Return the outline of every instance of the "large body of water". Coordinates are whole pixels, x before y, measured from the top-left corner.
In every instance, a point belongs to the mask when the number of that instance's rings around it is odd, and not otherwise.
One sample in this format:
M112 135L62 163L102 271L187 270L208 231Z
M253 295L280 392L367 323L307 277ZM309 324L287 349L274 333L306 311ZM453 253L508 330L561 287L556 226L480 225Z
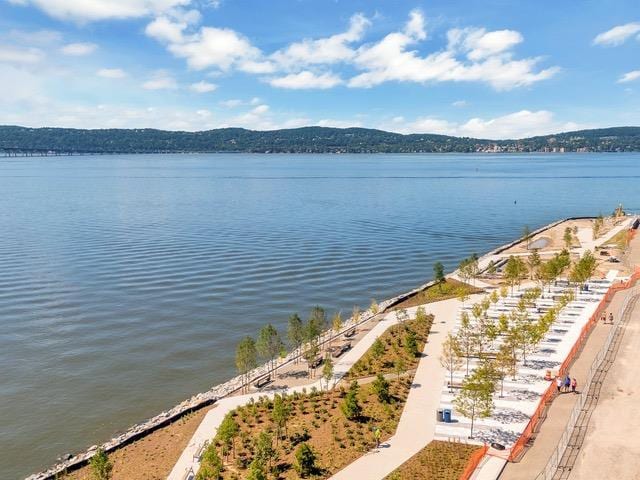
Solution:
M640 209L640 154L578 155L382 155L335 156L237 155L104 156L0 159L0 470L4 479L18 478L53 462L58 455L109 439L113 434L233 375L235 343L244 335L253 334L267 321L283 328L290 312L305 314L315 304L349 313L354 304L368 305L371 298L384 299L431 279L433 262L442 261L449 270L471 252L483 253L518 236L526 223L533 229L564 216L610 213L619 201L632 209Z

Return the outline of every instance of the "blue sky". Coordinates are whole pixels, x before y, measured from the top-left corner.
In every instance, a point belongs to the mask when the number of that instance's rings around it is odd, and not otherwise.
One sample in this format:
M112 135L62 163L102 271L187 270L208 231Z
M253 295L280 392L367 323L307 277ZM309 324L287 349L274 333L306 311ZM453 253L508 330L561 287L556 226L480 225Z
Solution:
M260 0L0 0L0 124L94 128L160 128L176 130L200 130L228 126L269 129L311 125L372 127L401 132L440 133L488 138L512 138L581 128L640 124L640 4L635 0L575 2L539 1L502 1Z

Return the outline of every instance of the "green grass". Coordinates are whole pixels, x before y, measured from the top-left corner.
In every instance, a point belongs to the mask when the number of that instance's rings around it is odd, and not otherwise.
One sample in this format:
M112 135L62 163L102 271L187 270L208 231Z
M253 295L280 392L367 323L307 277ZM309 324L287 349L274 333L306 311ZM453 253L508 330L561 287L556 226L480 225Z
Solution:
M472 453L482 447L454 442L432 441L428 445L389 475L384 480L402 480L406 479L419 480L458 480L465 468Z
M394 308L407 308L457 297L461 291L466 290L470 294L481 292L482 290L467 284L451 279L446 279L446 281L441 284L432 286L419 292L405 300Z

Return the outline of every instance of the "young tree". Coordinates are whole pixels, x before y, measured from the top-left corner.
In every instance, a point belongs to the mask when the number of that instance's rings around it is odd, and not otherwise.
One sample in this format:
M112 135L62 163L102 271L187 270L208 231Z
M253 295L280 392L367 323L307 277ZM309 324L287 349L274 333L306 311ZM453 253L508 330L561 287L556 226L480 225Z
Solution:
M274 396L273 407L271 414L272 419L276 427L276 445L279 438L281 438L281 432L284 431L286 436L286 427L291 411L290 407L283 396L277 394Z
M462 366L462 348L458 340L458 338L450 333L449 332L442 346L442 352L440 356L440 364L449 371L450 379L449 384L450 392L453 392L453 373Z
M520 285L522 279L526 277L527 273L527 269L525 264L523 260L518 257L510 256L505 267L504 274L505 278L510 286L512 290L515 285Z
M490 260L486 272L490 275L495 275L497 270L496 264L494 260Z
M442 291L442 283L444 283L445 279L444 267L442 263L440 262L436 262L433 267L433 271L434 275L433 280L438 284L439 290L440 291Z
M316 364L316 360L319 356L320 348L317 341L312 341L307 343L305 349L303 353L303 357L307 364L311 377L315 377Z
M604 219L602 215L600 214L597 218L593 220L592 229L592 235L593 241L597 239L602 228L604 224Z
M322 371L322 377L326 383L326 389L329 390L329 384L332 378L334 373L334 365L330 355L327 355L325 358Z
M381 373L378 373L375 380L372 383L372 387L380 403L390 403L391 397L389 390L390 385L388 381L384 377Z
M476 418L485 418L491 415L493 408L493 402L492 400L494 389L493 373L486 367L480 367L463 380L462 387L459 393L453 401L454 405L460 414L471 419L470 435L469 438L473 438L474 423Z
M314 475L317 469L316 464L316 455L308 444L304 441L297 449L295 453L295 461L294 468L301 478L306 478L312 475Z
M416 310L415 317L416 323L420 325L424 325L428 322L429 318L423 306L419 306Z
M340 312L338 312L333 316L332 321L332 329L336 335L339 333L343 325L342 317Z
M353 381L340 407L343 413L348 420L357 420L360 416L362 412L362 408L358 401L357 394L359 389L357 381Z
M570 249L572 245L573 241L573 235L572 231L570 227L566 227L564 232L563 239L565 246L566 249Z
M537 276L538 269L541 263L541 259L537 249L533 249L532 253L528 257L527 262L529 267L530 277L531 279L535 279Z
M394 364L394 370L397 376L398 381L400 377L400 376L405 373L406 369L406 365L404 359L401 357L399 357L395 359Z
M465 286L461 286L457 291L457 298L462 304L462 308L464 308L464 305L467 300L469 300L469 289Z
M307 325L307 342L311 339L319 340L318 338L327 328L327 321L326 314L324 309L318 306L314 306L311 310Z
M531 236L531 231L528 225L525 225L523 228L522 237L525 242L526 248L528 251L530 244Z
M372 299L371 303L369 308L372 313L374 317L378 315L379 311L379 306L375 299Z
M111 474L113 466L108 457L106 453L103 448L98 448L97 450L89 462L90 468L95 479L96 480L108 480L111 478Z
M404 341L404 347L407 354L412 358L416 357L419 353L416 335L412 330L408 330L405 334Z
M287 334L290 346L298 352L299 352L301 347L304 342L305 338L305 331L303 323L301 319L296 312L289 317ZM297 357L296 360L297 363Z
M268 480L267 475L265 471L265 465L256 458L250 463L248 470L246 480Z
M584 254L574 265L569 275L570 280L575 283L584 283L592 276L595 271L597 263L596 259L591 252L587 250Z
M457 342L466 358L466 375L469 375L469 363L472 351L475 344L475 332L471 325L468 313L464 310L461 315L461 323L457 333Z
M395 312L397 321L401 324L402 324L409 319L409 316L406 309L402 308L398 308Z
M282 349L282 342L276 329L273 325L268 324L260 330L257 340L256 347L258 352L263 358L263 359L268 361L271 369L275 368L275 361Z
M354 325L356 325L359 323L361 316L360 310L358 306L354 306L352 312L352 320Z
M501 389L500 394L500 398L503 398L504 388L504 380L507 375L515 376L517 372L513 362L511 349L507 343L503 343L500 347L493 363L493 368L497 375L500 381L500 385Z
M376 338L371 347L371 351L372 355L375 359L379 359L380 358L384 355L385 349L384 345L380 339L381 338Z
M236 350L236 366L240 375L243 377L243 385L247 384L249 380L248 375L251 370L257 367L257 353L255 341L251 337L247 336L240 341Z
M239 432L239 428L232 415L229 412L224 418L219 427L216 436L222 445L222 451L225 458L231 450L235 457L235 439Z
M272 460L276 457L277 453L274 448L272 439L270 434L265 431L261 431L256 441L254 451L254 459L258 461L262 465L266 465L268 466L267 470L270 470Z
M202 456L200 468L196 476L196 480L220 480L223 469L223 463L219 456L215 445L209 445L205 450Z

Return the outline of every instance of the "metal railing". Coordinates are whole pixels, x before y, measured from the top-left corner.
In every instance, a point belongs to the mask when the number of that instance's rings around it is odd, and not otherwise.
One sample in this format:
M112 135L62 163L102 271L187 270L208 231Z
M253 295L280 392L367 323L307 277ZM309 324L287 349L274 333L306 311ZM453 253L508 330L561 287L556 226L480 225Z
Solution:
M535 478L535 480L551 480L555 476L561 461L572 437L574 429L588 399L588 395L580 395L570 414L568 421L556 448L550 457L545 467ZM591 386L594 378L605 358L616 336L623 325L623 318L630 305L631 300L640 295L640 287L634 287L628 293L622 305L618 311L617 320L606 339L602 347L594 359L588 372L587 377L582 391L587 392Z

